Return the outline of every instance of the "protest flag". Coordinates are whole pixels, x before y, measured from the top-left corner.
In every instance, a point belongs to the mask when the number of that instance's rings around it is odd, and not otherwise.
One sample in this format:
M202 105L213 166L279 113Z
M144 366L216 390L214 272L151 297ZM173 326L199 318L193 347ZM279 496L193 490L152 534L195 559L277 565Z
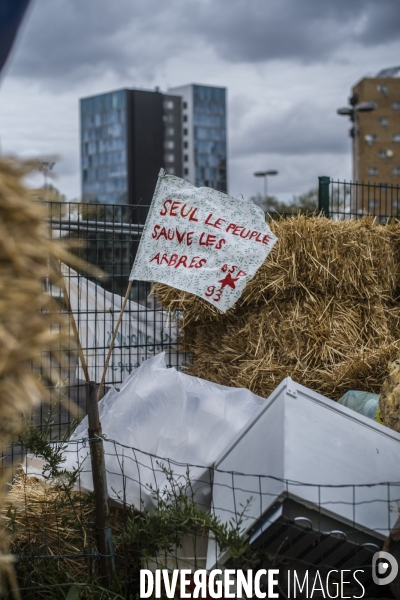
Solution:
M167 175L161 169L158 181L129 280L143 280L163 283L175 288L192 293L208 301L224 313L236 303L245 287L265 260L277 240L265 221L265 214L261 208L250 202L231 197L221 192L205 187L198 188L175 176Z
M270 252L277 240L265 221L265 214L261 208L252 203L237 199L207 187L197 188L186 181L172 175L168 175L161 169L130 277L128 286L110 345L96 399L101 399L106 375L118 330L133 281L138 280L158 282L195 294L211 303L224 313L239 299L247 283L251 280Z

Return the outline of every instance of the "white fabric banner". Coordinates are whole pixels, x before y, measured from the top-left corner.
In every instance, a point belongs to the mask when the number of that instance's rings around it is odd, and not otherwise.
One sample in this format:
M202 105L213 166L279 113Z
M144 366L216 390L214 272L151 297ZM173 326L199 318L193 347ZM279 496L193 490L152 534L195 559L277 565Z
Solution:
M177 325L165 311L148 308L128 300L117 335L106 377L105 384L118 384L150 357L164 350L168 365L177 367L184 362L184 353L179 354L176 349ZM121 296L110 293L62 264L62 270L80 340L91 380L100 383L109 346L120 312L123 300ZM79 362L78 377L84 379L82 367Z
M225 312L238 300L247 284L253 277L268 255L277 240L265 221L265 215L262 209L252 203L237 199L209 188L197 188L175 176L160 174L131 274L129 280L157 281L199 296Z

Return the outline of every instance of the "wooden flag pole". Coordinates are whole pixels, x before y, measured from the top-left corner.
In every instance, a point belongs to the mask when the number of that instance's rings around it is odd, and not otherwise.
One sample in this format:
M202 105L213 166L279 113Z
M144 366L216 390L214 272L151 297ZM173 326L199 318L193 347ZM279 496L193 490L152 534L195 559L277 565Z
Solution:
M115 576L115 563L113 539L110 518L107 478L105 464L103 439L96 395L96 384L90 381L88 370L72 309L69 296L62 273L61 265L57 263L61 285L66 305L69 312L73 331L77 341L79 355L86 382L86 409L88 420L88 432L95 503L95 515L98 532L99 553L101 576L110 587Z
M105 579L106 583L110 586L115 576L115 555L110 515L108 489L104 450L104 444L100 419L98 403L96 396L96 385L93 381L86 384L86 394L88 425L88 432L91 460L95 508L96 523L98 530L99 554L102 577Z
M99 401L103 394L103 389L108 368L116 337L118 332L119 327L122 320L123 314L128 300L132 285L133 281L129 281L127 289L123 302L118 320L114 330L113 336L111 341L106 359L102 376L100 384L97 391L97 401Z
M59 274L61 286L68 312L69 312L72 329L77 342L78 348L78 353L80 360L86 383L89 383L90 381L87 365L85 358L80 340L79 335L71 305L69 296L65 282L62 272L61 265L57 262L57 269Z
M90 381L88 370L75 321L69 296L62 273L61 265L56 263L60 278L60 282L67 308L69 312L73 331L77 341L79 355L86 382L86 409L88 420L88 431L91 460L95 507L96 524L98 529L99 555L102 577L109 586L115 577L115 564L113 540L109 508L107 478L105 464L103 440L98 408L98 399L96 395L96 384ZM127 302L125 300L120 318ZM103 376L102 385L105 378L106 366ZM131 281L127 292L129 296ZM112 344L115 339L115 333Z
M103 372L101 381L97 391L97 401L99 401L103 394L103 389L105 381L107 371L117 334L122 318L131 289L133 281L129 281L128 287L124 298L120 313L113 335L110 345L105 364ZM161 168L159 173L157 182L153 198L153 200L158 190L161 180L165 174L164 168ZM147 220L142 234L142 235L146 232Z
M128 285L121 309L121 310L113 335L110 345L105 364L103 372L101 381L97 391L97 401L99 401L103 394L103 389L105 381L106 375L114 345L117 334L131 289L133 281L131 280ZM156 195L160 185L160 183L165 174L164 168L161 168L158 175L158 179L153 197L153 202ZM147 221L146 221L142 235L145 233L147 225ZM142 243L142 239L140 243ZM140 250L140 244L139 247Z

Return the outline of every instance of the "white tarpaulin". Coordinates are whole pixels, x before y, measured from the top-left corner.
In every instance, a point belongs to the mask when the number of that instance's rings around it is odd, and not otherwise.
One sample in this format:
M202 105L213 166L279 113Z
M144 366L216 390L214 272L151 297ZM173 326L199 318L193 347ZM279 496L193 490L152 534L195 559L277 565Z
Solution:
M179 355L176 349L177 327L175 321L162 310L152 310L128 300L116 339L105 381L106 384L119 383L151 356L167 349L168 366L179 366L184 360L183 354ZM120 312L123 301L121 296L110 293L62 264L62 270L73 313L77 326L80 340L91 380L100 383L109 346ZM84 379L82 368L79 363L78 377Z
M99 403L99 414L103 432L106 436L105 451L108 490L110 497L140 507L142 500L147 508L154 506L154 488L161 490L169 485L167 476L161 465L174 470L174 477L186 477L187 464L203 466L190 468L190 479L197 502L206 503L209 497L211 480L208 468L229 445L235 436L256 414L265 400L246 389L227 387L185 374L174 369L167 369L162 353L147 361L124 381L119 392L112 388ZM79 444L79 440L88 436L88 424L86 416L73 434L65 452L68 461L62 466L68 470L81 467L80 486L88 490L93 489L89 448ZM166 458L159 462L148 454ZM169 461L176 461L179 465Z
M268 255L277 240L265 221L265 215L262 209L250 202L243 201L206 187L197 188L180 178L162 173L158 181L131 274L130 279L161 282L199 296L225 312L238 300L246 285L253 277Z

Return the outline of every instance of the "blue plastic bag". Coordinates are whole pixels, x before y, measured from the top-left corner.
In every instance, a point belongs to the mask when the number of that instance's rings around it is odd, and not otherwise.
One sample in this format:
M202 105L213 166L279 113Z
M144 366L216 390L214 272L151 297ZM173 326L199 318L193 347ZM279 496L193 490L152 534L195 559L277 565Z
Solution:
M353 390L349 390L341 397L338 403L351 409L365 416L378 422L381 422L379 411L379 394Z

